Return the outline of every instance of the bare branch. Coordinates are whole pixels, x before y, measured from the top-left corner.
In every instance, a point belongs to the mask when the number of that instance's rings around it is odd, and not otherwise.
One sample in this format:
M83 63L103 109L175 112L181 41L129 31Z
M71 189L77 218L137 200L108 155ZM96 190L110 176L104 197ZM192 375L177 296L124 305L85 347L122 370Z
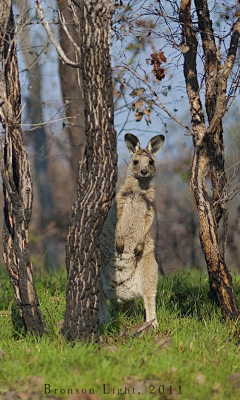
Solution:
M136 71L132 69L127 65L125 63L124 68L133 74L136 78L142 82L149 88L152 93L156 98L160 104L154 103L161 109L170 117L176 122L180 125L186 129L193 135L193 131L186 125L175 117L174 116L174 115L170 113L170 111L166 108L157 94L148 82L139 75Z
M228 202L230 200L231 200L239 193L240 189L240 184L236 186L232 191L227 194L222 198L218 200L218 201L214 203L214 206L218 204L220 204ZM232 196L234 197L231 197Z
M79 45L78 47L75 41L74 41L67 28L65 19L62 12L60 11L62 10L58 10L59 19L62 25L62 27L64 30L67 36L75 49L80 55L80 50Z
M232 29L231 40L227 57L221 73L220 84L221 82L222 81L227 81L229 75L232 70L235 60L239 42L240 30L240 18L238 18L238 20L233 24Z
M209 13L208 4L206 0L195 0L195 4L197 13L204 54L204 65L205 75L206 89L205 102L209 123L211 122L215 110L216 102L216 94L218 83L218 73L220 65L218 61L217 52L212 24Z
M75 68L81 68L81 64L72 61L68 58L59 44L55 38L49 24L45 18L41 4L39 0L37 0L36 3L35 8L37 15L46 31L47 34L51 42L52 42L56 49L59 55L66 64L71 66ZM75 46L77 46L76 43Z
M194 139L202 140L205 133L205 122L202 104L199 94L199 86L197 76L196 62L198 41L196 35L192 22L191 17L191 0L182 0L179 11L179 19L182 25L183 44L185 44L189 51L184 52L184 72L186 84L187 92L189 100L191 116L194 134Z
M215 112L211 122L207 130L208 134L209 133L215 130L218 124L220 119L222 119L228 109L227 105L228 99L226 95L227 82L229 75L232 70L235 60L239 41L240 33L240 18L238 18L237 22L233 24L231 40L229 48L227 57L223 66L220 71L220 78L218 83L218 87L217 100ZM238 78L237 85L238 85L239 80Z
M75 6L72 0L68 0L68 4L71 11L73 17L73 21L76 28L76 31L77 29L79 35L81 34L80 25L80 24L77 14Z

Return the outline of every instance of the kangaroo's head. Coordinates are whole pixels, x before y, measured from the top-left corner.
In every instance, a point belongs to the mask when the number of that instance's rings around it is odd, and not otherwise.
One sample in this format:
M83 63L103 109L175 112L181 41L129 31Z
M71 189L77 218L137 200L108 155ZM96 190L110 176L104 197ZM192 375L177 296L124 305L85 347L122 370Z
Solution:
M125 143L128 150L132 156L128 169L128 172L134 177L139 180L150 180L153 178L155 171L155 156L161 149L163 145L165 138L163 135L158 135L153 137L148 143L146 149L141 149L139 140L135 135L128 133L125 136Z

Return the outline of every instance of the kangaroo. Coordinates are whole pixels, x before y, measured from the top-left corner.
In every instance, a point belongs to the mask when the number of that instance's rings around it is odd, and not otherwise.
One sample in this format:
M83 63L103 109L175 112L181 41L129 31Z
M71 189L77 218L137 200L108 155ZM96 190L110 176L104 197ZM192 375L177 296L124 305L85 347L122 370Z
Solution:
M132 156L127 171L125 182L121 187L109 212L100 236L101 270L101 278L99 308L99 317L100 323L108 323L111 317L108 308L107 299L109 299L114 310L118 311L120 305L124 311L134 314L134 299L143 298L146 314L146 322L154 320L152 324L155 328L159 325L156 318L155 301L158 277L158 266L154 256L154 242L149 232L154 218L154 198L153 177L155 173L155 155L162 149L165 138L162 134L152 138L145 149L141 149L139 140L136 136L129 133L125 135L125 145Z

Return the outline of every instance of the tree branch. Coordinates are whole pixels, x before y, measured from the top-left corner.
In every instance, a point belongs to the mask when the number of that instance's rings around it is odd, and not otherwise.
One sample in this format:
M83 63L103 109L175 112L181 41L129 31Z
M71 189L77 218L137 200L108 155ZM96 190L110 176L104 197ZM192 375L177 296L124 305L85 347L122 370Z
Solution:
M182 28L183 44L185 44L188 51L183 53L184 57L184 72L187 92L189 100L192 124L194 135L194 140L202 140L204 136L205 132L205 122L203 110L202 105L199 94L199 86L197 77L196 60L198 43L196 34L192 23L191 14L191 0L182 0L180 5L179 14L179 18Z
M204 53L204 66L206 87L205 104L209 122L210 123L213 117L216 105L216 95L218 83L218 73L220 64L217 55L217 51L212 24L209 13L208 4L206 0L195 0L195 4L198 17L198 20Z
M78 47L75 41L74 41L67 28L65 19L62 12L60 11L62 10L58 10L59 19L62 25L62 27L66 34L68 38L77 52L80 54L80 50L79 45Z
M160 104L154 103L161 109L170 117L176 122L183 127L188 130L191 134L192 136L193 132L187 125L186 125L175 117L174 116L174 115L170 113L170 111L166 108L157 94L148 82L139 75L135 70L131 69L128 65L124 65L124 68L133 74L136 78L142 82L149 88L152 93L156 98Z
M240 30L240 18L238 18L238 19L234 24L233 22L231 38L228 54L225 63L221 72L221 78L225 80L227 80L232 69L234 64L238 47L239 42Z
M47 35L48 35L49 39L55 47L59 55L66 64L71 66L75 68L81 68L81 64L72 61L68 58L59 44L55 38L49 24L45 18L41 4L39 0L37 0L36 3L35 8L37 15L46 31ZM76 43L75 46L77 47Z
M228 109L227 106L228 99L226 95L227 81L234 64L239 41L240 33L240 17L233 25L232 30L231 40L229 48L227 57L223 66L220 71L220 78L218 82L218 86L216 106L215 112L210 124L207 130L208 133L212 132L216 127L220 119L222 119Z

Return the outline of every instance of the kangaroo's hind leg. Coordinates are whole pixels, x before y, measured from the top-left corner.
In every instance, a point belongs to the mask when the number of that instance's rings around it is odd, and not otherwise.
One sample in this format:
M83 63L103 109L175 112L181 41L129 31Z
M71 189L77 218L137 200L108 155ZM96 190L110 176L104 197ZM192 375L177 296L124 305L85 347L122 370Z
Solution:
M150 320L154 319L153 324L154 327L158 327L158 323L156 317L156 301L155 299L157 290L158 276L158 266L154 256L153 250L145 254L144 253L142 257L139 261L139 265L141 273L141 277L143 292L143 297L146 314L146 322L150 321Z

